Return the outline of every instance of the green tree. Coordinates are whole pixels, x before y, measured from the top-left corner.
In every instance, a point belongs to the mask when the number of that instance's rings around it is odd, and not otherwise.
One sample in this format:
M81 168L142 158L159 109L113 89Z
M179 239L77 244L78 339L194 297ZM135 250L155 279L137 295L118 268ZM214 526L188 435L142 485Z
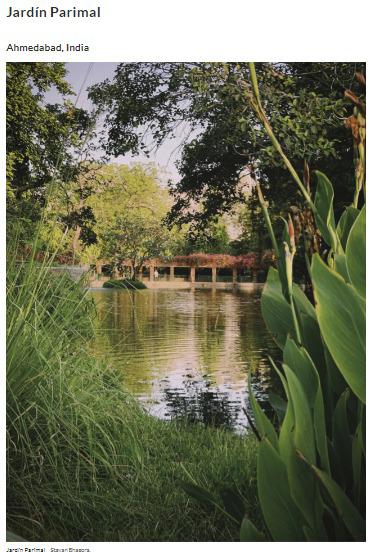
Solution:
M72 262L84 262L93 263L103 255L103 250L107 251L105 240L109 238L110 232L116 225L118 219L128 220L129 213L133 219L151 219L159 224L171 207L171 200L166 189L159 185L157 171L152 164L143 165L137 164L131 167L126 165L112 164L89 163L74 181L62 182L54 188L53 193L49 195L48 203L45 209L40 235L44 248L54 250L59 246L60 256ZM175 244L175 230L171 234ZM164 228L164 232L168 233L168 229Z
M271 212L279 213L289 202L302 205L302 197L293 190L287 170L268 139L261 123L257 121L247 100L245 86L248 81L248 63L166 63L138 64L124 63L119 65L112 83L107 81L91 87L90 96L100 110L106 112L107 152L116 156L128 152L148 151L153 143L161 144L165 137L175 136L180 120L188 126L191 138L183 147L179 168L181 179L171 187L175 200L169 218L170 222L202 225L204 220L230 209L232 205L245 199L245 189L242 178L247 172L258 176L264 191L270 202ZM344 121L352 109L343 97L345 88L356 87L355 72L362 69L364 64L344 63L262 63L257 65L262 98L273 128L277 128L281 143L297 170L302 174L304 161L331 175L337 183L335 212L349 201L354 180L352 155L353 147L351 138L344 125ZM148 139L148 131L152 134L152 141Z
M88 158L90 149L94 146L89 138L94 129L94 118L84 110L76 108L66 97L73 93L66 80L65 63L7 63L6 69L7 81L6 127L7 131L7 174L8 208L10 214L30 218L37 219L40 208L44 204L47 185L54 181L65 182L74 180L84 167L80 162L81 157ZM54 87L63 99L54 105L45 103L45 93Z
M230 240L227 228L224 222L215 218L206 222L202 228L195 229L193 228L187 229L183 239L183 243L180 248L179 254L206 253L226 254L230 253Z
M146 214L143 212L136 212L130 211L114 220L112 226L106 229L102 237L103 246L102 249L102 255L109 259L115 267L120 268L121 263L126 260L130 260L131 268L130 278L136 278L145 262L150 258L162 256L169 256L171 252L171 242L169 230L162 224L160 220L151 214Z

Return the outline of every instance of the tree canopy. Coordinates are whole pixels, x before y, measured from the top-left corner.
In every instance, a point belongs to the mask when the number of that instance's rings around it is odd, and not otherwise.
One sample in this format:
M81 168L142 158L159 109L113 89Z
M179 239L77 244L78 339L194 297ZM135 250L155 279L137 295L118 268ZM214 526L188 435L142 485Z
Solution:
M93 132L94 118L85 110L77 107L66 97L73 93L66 79L65 64L56 62L46 63L6 63L7 85L6 121L7 129L7 169L8 209L16 211L21 204L24 209L26 205L35 212L37 205L43 204L47 185L53 181L70 181L76 178L82 168L80 161L89 158L89 150L92 146L88 135ZM45 94L53 88L61 95L61 100L53 105L45 103Z
M172 184L171 188L175 201L169 217L169 222L198 224L229 209L238 201L246 201L246 188L242 176L249 173L258 176L274 210L278 212L289 203L300 203L301 199L293 187L288 174L279 157L272 147L261 124L257 120L246 99L246 88L249 82L247 63L123 63L118 66L112 82L107 80L90 88L90 96L100 111L105 113L106 149L109 154L120 155L129 152L150 151L151 147L161 144L166 137L176 136L179 125L186 124L192 139L184 143L178 168L181 176L180 182ZM363 64L347 63L259 63L257 67L264 106L284 148L297 170L302 172L305 160L309 166L334 176L337 207L348 201L354 181L352 136L343 123L353 109L344 98L346 88L357 88L355 72L363 69Z

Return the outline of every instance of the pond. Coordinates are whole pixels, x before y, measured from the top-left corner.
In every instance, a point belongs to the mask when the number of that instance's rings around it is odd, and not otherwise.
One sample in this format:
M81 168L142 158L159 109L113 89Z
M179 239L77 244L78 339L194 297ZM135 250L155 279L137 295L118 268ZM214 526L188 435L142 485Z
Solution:
M260 312L260 299L258 294L244 291L208 290L145 290L141 291L109 290L98 289L90 291L97 305L99 326L93 346L96 353L109 361L123 372L126 387L145 407L153 415L164 419L185 418L190 421L231 428L239 432L244 432L248 425L245 411L250 411L247 387L247 374L251 371L253 388L255 395L264 409L268 409L268 391L276 384L267 356L279 357L277 349L266 328Z

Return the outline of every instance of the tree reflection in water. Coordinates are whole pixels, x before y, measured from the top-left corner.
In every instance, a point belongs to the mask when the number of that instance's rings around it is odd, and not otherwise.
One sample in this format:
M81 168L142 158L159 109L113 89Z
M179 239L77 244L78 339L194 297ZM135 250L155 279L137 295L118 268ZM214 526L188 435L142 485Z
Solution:
M184 421L188 423L202 423L209 426L226 428L231 429L235 427L239 412L240 405L232 402L227 392L219 392L212 388L212 383L208 377L204 377L202 382L191 379L184 380L181 388L169 388L164 390L163 399L166 404L166 417Z
M276 360L278 351L267 330L261 316L259 295L236 290L148 290L133 292L110 290L93 290L92 295L96 301L99 318L95 338L92 347L95 355L103 358L122 372L124 384L127 390L135 396L152 415L165 419L176 418L220 427L233 428L238 432L246 431L248 424L244 409L249 413L247 377L251 372L253 391L269 416L268 391L276 386L275 382L277 378L268 361L268 354Z
M200 423L209 426L237 431L251 430L246 414L251 420L255 419L247 395L241 400L231 394L230 390L224 391L216 388L210 376L204 375L201 379L185 378L179 387L166 387L166 379L162 382L165 386L161 400L166 405L164 417L168 419L174 419L188 423ZM269 401L269 392L276 387L277 381L263 372L254 372L251 378L251 387L256 399L268 417L275 423L276 419L276 414Z

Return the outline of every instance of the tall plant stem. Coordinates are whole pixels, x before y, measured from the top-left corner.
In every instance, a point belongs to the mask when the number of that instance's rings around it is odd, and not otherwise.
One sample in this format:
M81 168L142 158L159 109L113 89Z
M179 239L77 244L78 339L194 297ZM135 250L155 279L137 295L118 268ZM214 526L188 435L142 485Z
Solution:
M254 62L250 62L249 65L251 80L254 96L254 100L251 104L260 121L262 122L271 141L277 152L278 152L287 168L291 174L298 186L305 199L313 211L316 211L315 206L306 188L292 164L283 151L281 146L275 135L266 115L261 103Z
M259 200L263 213L264 218L265 220L266 226L268 230L276 256L279 257L279 250L275 235L273 229L268 211L266 202L264 199L260 186L260 185L257 181L256 186Z

